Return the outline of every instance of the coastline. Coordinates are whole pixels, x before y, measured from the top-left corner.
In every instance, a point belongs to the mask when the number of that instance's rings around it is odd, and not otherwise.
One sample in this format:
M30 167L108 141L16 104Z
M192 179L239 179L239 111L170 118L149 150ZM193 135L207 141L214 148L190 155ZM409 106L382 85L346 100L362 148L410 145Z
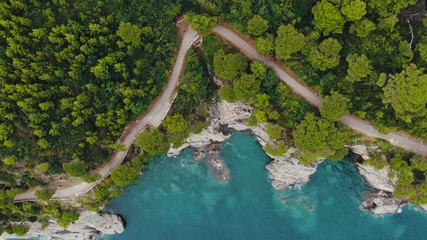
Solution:
M200 134L191 134L184 144L177 148L170 148L169 152L167 153L168 157L175 157L184 149L188 147L193 147L197 153L199 149L204 149L209 148L210 144L224 141L231 136L220 129L226 127L241 131L250 131L256 138L263 148L269 140L269 138L263 123L256 126L249 126L244 121L251 116L252 107L244 102L229 103L223 100L221 100L211 106L209 110L209 124ZM369 158L369 151L377 151L377 147L369 147L358 144L359 145L349 146L349 152L355 167L364 180L372 189L369 193L368 198L361 202L361 210L366 210L377 216L400 212L403 206L408 203L406 199L397 199L393 197L393 192L397 179L389 179L388 175L391 170L389 166L379 170L367 165L361 163ZM273 156L267 153L271 160L266 166L272 186L277 190L301 186L305 184L310 180L310 176L315 173L317 166L324 159L320 159L316 163L309 165L302 165L294 154L299 149L290 148L283 156ZM427 211L427 205L416 206L423 211ZM359 162L355 160L359 158Z
M16 239L37 238L50 240L51 239L76 240L76 239L83 240L97 240L101 239L101 236L105 234L119 234L123 232L125 228L125 219L121 216L119 214L103 212L82 211L78 220L72 223L65 229L55 221L51 219L47 227L42 226L42 224L38 222L28 222L20 223L30 226L29 232L22 236L17 236L12 234L4 233L0 236L0 240L6 240L11 238Z
M231 103L221 100L209 106L209 125L197 134L190 134L183 145L177 148L169 148L168 157L177 157L184 148L191 147L195 149L195 159L199 161L203 159L207 162L209 170L219 182L226 183L231 177L227 166L219 157L220 145L232 135L224 129L230 128L240 131L247 131L254 135L263 148L269 141L265 123L254 126L249 126L244 121L251 116L252 106L242 102ZM350 155L357 170L362 177L372 189L365 200L360 205L361 210L369 211L377 216L399 212L406 203L404 199L397 199L392 196L395 181L388 178L389 167L380 170L361 164L365 160L369 159L369 152L377 149L363 145L349 146ZM90 211L83 211L82 216L65 230L52 220L47 228L43 229L40 223L24 223L31 227L27 234L17 238L41 237L45 239L51 239L60 238L65 240L78 239L101 239L102 234L118 234L124 231L125 225L124 220L120 215L112 213L98 213ZM276 156L266 153L271 159L265 167L268 172L273 188L279 190L302 186L310 180L310 176L316 172L317 166L324 159L320 159L316 163L309 165L304 165L299 162L298 158L293 155L299 150L291 147L283 156ZM4 233L0 239L16 238L16 236ZM427 211L427 205L417 206L421 210Z

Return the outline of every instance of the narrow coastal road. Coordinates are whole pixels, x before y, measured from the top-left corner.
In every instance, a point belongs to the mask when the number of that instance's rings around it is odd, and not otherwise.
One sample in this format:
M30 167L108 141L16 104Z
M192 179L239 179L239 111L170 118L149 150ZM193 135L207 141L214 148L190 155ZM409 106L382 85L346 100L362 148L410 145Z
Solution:
M223 39L229 42L240 50L244 54L248 57L262 62L275 71L278 77L292 89L296 93L312 105L319 109L321 97L313 90L289 75L281 65L274 61L269 59L268 58L257 53L256 49L252 44L230 29L219 25L213 32ZM387 134L381 134L368 122L352 115L346 115L339 120L341 122L354 130L371 137L383 139L396 146L422 155L427 156L427 143L400 132L391 132Z
M168 84L163 91L161 96L154 102L146 114L141 116L127 127L118 142L128 148L133 142L136 136L148 126L158 127L166 116L176 95L175 88L177 87L179 78L185 64L185 57L186 53L198 36L196 32L189 26L183 37L177 56L175 64L169 78ZM214 31L214 33L238 48L244 54L248 57L265 63L266 65L274 70L279 78L291 88L295 93L299 95L312 105L319 109L321 98L316 92L288 74L280 64L264 56L258 54L255 47L249 42L241 37L236 33L227 28L219 25ZM340 119L341 122L347 125L354 130L371 137L383 139L394 145L419 154L427 156L427 144L422 141L398 132L392 132L388 134L380 134L370 123L351 115L347 115ZM93 183L87 183L80 181L72 186L65 187L57 190L51 199L58 200L69 200L85 194L111 174L111 172L121 164L128 151L115 151L110 161L97 171L102 175L100 179ZM37 200L33 191L25 192L16 196L14 200L16 202Z
M158 127L169 111L173 101L176 95L175 90L178 84L181 73L185 65L185 57L188 50L197 38L198 37L197 33L189 26L185 32L182 39L173 69L169 77L167 85L164 89L161 96L151 105L147 113L139 117L127 127L123 134L117 143L124 145L126 149L131 146L136 136L148 126ZM93 183L88 183L81 181L72 186L62 188L57 190L51 199L60 200L68 200L85 194L100 182L104 180L111 172L121 164L127 153L127 151L115 151L110 161L98 170L101 176L99 180ZM14 199L15 202L36 200L35 191L29 191L17 195Z

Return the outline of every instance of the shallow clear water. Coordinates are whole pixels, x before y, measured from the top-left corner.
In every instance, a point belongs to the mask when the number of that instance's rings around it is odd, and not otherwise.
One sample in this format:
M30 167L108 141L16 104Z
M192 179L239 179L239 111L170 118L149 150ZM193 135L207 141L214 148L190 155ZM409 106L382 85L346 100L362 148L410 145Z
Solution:
M326 161L319 165L318 169L308 184L299 189L276 191L271 187L265 165L269 161L261 147L250 134L236 132L228 142L224 144L221 155L229 166L232 176L228 184L217 183L210 175L205 164L193 161L192 149L187 149L177 158L160 157L152 162L143 174L139 182L127 188L121 197L115 199L107 209L122 214L127 220L127 228L123 234L102 237L106 240L154 239L158 240L171 239L202 240L227 239L263 240L269 239L427 239L427 214L421 212L412 207L406 207L402 213L377 218L360 210L359 205L364 196L366 186L349 161L334 162Z

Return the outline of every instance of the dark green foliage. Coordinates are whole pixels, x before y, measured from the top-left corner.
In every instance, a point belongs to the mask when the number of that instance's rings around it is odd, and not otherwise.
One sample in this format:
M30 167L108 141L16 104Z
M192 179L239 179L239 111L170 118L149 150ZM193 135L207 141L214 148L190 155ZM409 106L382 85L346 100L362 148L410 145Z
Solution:
M0 157L2 168L8 168L14 172L16 179L23 179L21 187L30 187L34 184L41 185L40 170L45 174L57 174L65 170L69 175L82 177L87 181L93 181L99 177L89 173L109 159L113 151L109 146L116 142L129 122L145 112L148 107L159 94L167 80L177 46L176 19L181 10L181 2L164 0L124 1L111 0L105 1L84 0L64 1L0 1ZM22 219L24 213L12 205L8 205L5 210L0 210L0 214L7 220L10 215L15 219ZM6 183L15 189L17 181L12 179ZM32 170L37 166L45 166L37 171ZM1 172L2 178L7 178L8 174Z
M345 79L353 83L353 82L357 82L361 80L363 78L365 78L371 74L372 70L371 62L367 57L366 55L362 54L361 56L355 55L351 55L347 56L346 61L348 62L349 66L347 70L347 75Z
M364 161L363 164L371 166L378 170L383 169L386 165L387 167L387 163L381 154L374 152L370 152L369 155L370 158Z
M325 96L321 101L320 112L322 116L322 117L330 121L336 121L342 117L343 116L348 114L349 112L348 108L350 100L346 97L342 95L337 92L332 92L332 94L328 96Z
M88 182L86 183L91 183L96 181L101 178L101 176L98 172L94 171L92 172L87 174L82 177L83 181Z
M29 227L23 224L13 224L12 227L12 232L18 236L22 236L26 234L29 230Z
M142 29L136 25L134 25L131 23L120 22L118 29L116 33L125 43L130 43L134 45L138 45L141 44L141 39L143 31L143 29ZM151 32L151 28L149 28L150 30Z
M312 8L312 12L314 16L313 24L316 30L320 31L326 36L332 33L342 33L344 25L346 21L338 8L333 4L326 0L317 1L316 5Z
M341 9L342 14L345 16L348 21L354 21L359 20L367 13L366 8L366 4L364 1L360 0L346 0L348 1L344 1L344 2Z
M232 86L228 84L224 85L220 88L218 93L221 98L222 99L228 102L232 103L237 101L236 94L235 96L234 90Z
M127 185L131 184L137 181L141 172L143 166L142 165L130 162L121 165L112 173L111 178L115 185L123 187Z
M364 19L366 18L362 19L353 23L350 28L350 32L354 34L359 37L363 38L369 36L370 33L376 29L376 27L375 23L368 19Z
M259 36L263 34L268 28L268 21L264 19L260 16L259 15L255 15L248 21L248 25L247 28L249 33L255 36Z
M244 74L242 77L235 81L234 82L234 91L237 98L237 99L245 101L252 102L257 94L260 92L260 87L261 81L256 78L255 75L251 74Z
M191 111L199 107L199 105L211 97L215 89L207 70L205 68L206 61L201 54L191 50L189 50L187 54L187 64L185 70L185 72L181 78L177 96L173 104L172 108L178 113L184 116L188 115ZM206 39L203 43L205 45L206 43ZM213 42L217 39L212 39ZM209 48L212 46L208 46ZM213 57L213 51L212 54Z
M150 155L153 156L160 154L166 153L167 152L169 148L169 144L167 143L165 135L161 131L156 128L151 128L145 130L135 138L135 144Z
M78 160L73 161L68 163L63 163L62 165L64 170L68 175L76 177L82 177L86 175L88 173L87 169L87 165L85 162Z
M427 158L423 158L415 155L411 157L404 157L397 155L391 159L390 164L391 167L398 179L395 187L394 196L398 198L405 198L409 199L409 202L416 204L427 204L427 183L426 179L427 169Z
M273 35L269 34L267 34L263 37L259 37L255 39L256 46L258 53L263 54L261 55L269 56L271 55L273 51L275 46L274 43L274 39Z
M223 50L219 50L221 51L216 52L214 58L214 67L215 75L224 80L234 80L238 78L247 67L248 66L246 58L241 54L225 54Z
M309 153L311 157L307 158L302 157L302 161L306 164L315 161L317 157L323 157L334 156L338 150L342 149L349 140L351 134L347 129L338 128L331 122L324 119L320 119L311 113L307 113L304 119L297 128L295 135L295 143L302 153Z
M218 18L216 17L210 17L206 15L200 14L187 13L185 16L185 20L189 22L194 29L195 30L200 34L203 36L207 35L217 26Z
M341 44L336 39L332 38L328 38L321 42L318 47L312 47L310 51L307 59L313 67L317 69L322 71L326 71L326 69L334 68L339 64L340 56L339 54L342 48Z
M283 128L279 126L275 125L268 124L266 128L267 133L270 139L273 140L281 138L283 130Z
M275 43L275 51L278 58L282 60L286 60L290 58L292 54L300 51L304 47L305 43L305 38L304 34L300 33L291 25L281 25L278 29L277 33L277 37Z
M181 114L174 114L176 115L169 116L163 121L163 125L166 130L171 133L175 133L184 132L188 130L188 126L189 127L187 122Z
M276 143L269 142L264 146L264 150L269 154L273 156L281 156L287 152L289 148L282 139Z
M52 196L54 195L55 191L55 190L47 188L42 188L44 189L37 190L35 191L35 195L37 198L45 201L49 201Z
M59 225L65 229L67 228L69 224L78 220L80 216L74 209L69 209L62 212L60 216L60 217L57 222L58 224Z
M411 122L413 118L424 118L423 122L426 122L425 116L427 116L427 76L424 72L424 68L419 68L414 64L410 64L400 73L393 75L389 73L387 83L383 88L384 94L383 102L392 106L395 112L396 116L406 122Z

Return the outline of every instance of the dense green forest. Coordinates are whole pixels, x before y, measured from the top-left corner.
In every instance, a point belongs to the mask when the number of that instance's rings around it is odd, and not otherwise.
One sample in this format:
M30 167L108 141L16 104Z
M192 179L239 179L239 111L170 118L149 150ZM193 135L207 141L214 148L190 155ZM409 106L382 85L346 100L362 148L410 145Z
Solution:
M53 1L30 0L8 0L0 2L0 160L0 230L21 235L26 232L26 226L15 222L38 221L47 226L50 215L65 227L78 218L77 208L49 200L55 191L44 187L36 192L39 202L12 203L14 196L32 186L46 186L50 180L47 175L64 173L92 182L99 177L91 171L108 160L113 150L120 147L114 144L127 124L145 111L164 86L173 63L178 43L176 32L176 17L187 13L185 18L204 36L202 47L188 52L186 70L181 79L177 97L168 116L159 129L149 129L138 136L125 162L109 177L78 202L87 209L97 210L110 199L119 195L124 186L136 181L145 164L155 155L165 153L171 144L176 147L181 145L191 132L198 133L207 125L208 107L217 90L212 81L214 74L225 83L218 91L219 97L229 102L244 101L254 106L253 116L246 121L250 125L265 123L270 140L264 148L271 155L283 155L291 145L298 147L301 163L309 164L322 157L340 161L349 151L343 147L359 137L335 121L348 112L374 123L381 131L402 130L416 137L427 139L427 21L424 17L424 1L408 0L226 0L96 0ZM259 52L282 62L324 97L319 112L297 96L260 62L250 61L236 50L209 33L219 20L252 37ZM375 154L365 163L381 168L389 164L398 178L396 197L408 197L411 203L427 204L427 160L393 148L379 140L387 159Z
M39 205L35 203L11 204L15 194L31 186L46 184L46 178L41 178L42 171L49 175L66 171L69 175L82 177L87 181L95 181L97 176L89 173L92 169L108 160L113 150L114 144L128 123L146 110L149 105L160 93L165 83L174 60L177 43L176 18L181 11L181 3L167 0L108 0L104 1L86 0L65 1L61 0L46 1L34 0L9 0L0 2L0 160L0 188L0 220L20 221L34 215L50 214L60 219L66 218L68 212L55 210L61 205ZM47 192L40 192L39 196L48 196ZM5 230L14 231L13 225ZM5 227L9 224L0 224Z
M206 33L212 30L212 21L221 20L253 38L259 53L276 58L323 96L319 111L305 107L282 83L272 87L271 81L267 81L268 69L255 62L249 64L245 58L234 50L220 49L212 56L215 75L226 81L219 91L219 96L229 102L243 100L256 107L247 124L268 123L268 130L272 143L266 145L265 150L271 154L282 154L289 144L299 148L298 157L305 165L317 161L318 157L339 160L349 153L345 145L357 141L371 141L351 132L336 122L341 116L350 113L375 124L380 131L385 133L392 130L400 130L422 139L427 139L427 20L425 16L425 1L407 0L323 0L319 1L309 0L219 1L193 0L200 8L189 15L188 19L196 30ZM381 147L383 152L374 152L369 160L364 163L381 170L387 165L391 165L390 177L398 177L395 196L416 204L427 204L427 159L392 147L383 141L370 142ZM281 135L282 128L289 134Z
M25 165L32 166L46 162L50 164L49 173L62 172L62 163L78 158L85 163L88 169L106 161L112 145L122 133L124 127L129 121L142 113L159 93L166 82L173 60L176 47L175 18L180 11L180 4L168 4L155 1L12 1L1 3L0 46L1 65L0 78L1 87L0 91L0 157L8 159L4 163L11 166L17 161L20 166Z
M374 0L370 1L354 0L324 0L320 1L308 0L295 1L289 0L274 0L254 1L249 0L233 1L216 1L194 0L200 8L198 13L214 16L231 25L241 32L249 34L254 40L260 53L269 56L273 56L290 68L307 83L324 96L337 92L346 96L350 101L349 108L350 112L362 118L376 123L377 127L384 132L392 130L402 130L416 137L427 139L427 94L427 76L425 70L427 66L427 20L424 20L425 1L407 0Z

